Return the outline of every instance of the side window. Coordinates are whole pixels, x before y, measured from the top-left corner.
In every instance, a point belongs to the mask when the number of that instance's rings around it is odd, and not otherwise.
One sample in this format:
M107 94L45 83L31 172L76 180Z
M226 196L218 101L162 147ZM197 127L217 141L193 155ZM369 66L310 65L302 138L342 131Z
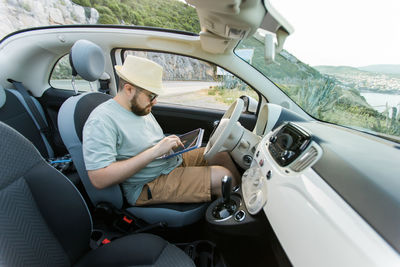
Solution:
M50 79L50 85L54 88L58 89L73 90L71 82L72 80L72 69L69 60L69 53L60 59L56 64L51 74ZM91 90L89 82L82 79L81 77L77 76L75 80L75 83L79 91L89 91Z
M220 68L213 64L189 57L166 53L129 50L125 52L124 57L130 54L141 57L147 58L159 64L164 67L163 80L163 85L165 89L165 95L157 97L158 102L206 108L225 110L238 98L244 94L253 98L258 102L258 94L244 82L230 73Z

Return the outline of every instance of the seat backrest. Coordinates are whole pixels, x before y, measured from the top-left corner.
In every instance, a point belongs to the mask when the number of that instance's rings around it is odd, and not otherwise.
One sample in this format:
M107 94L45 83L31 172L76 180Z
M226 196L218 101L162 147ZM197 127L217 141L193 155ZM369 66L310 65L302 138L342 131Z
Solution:
M46 137L39 129L39 127L31 112L22 96L18 91L11 89L5 89L0 86L0 121L1 121L12 127L32 142L39 151L43 157L48 158L54 157L54 153ZM32 101L33 101L45 122L47 123L42 107L36 99L32 97Z
M92 184L87 173L84 161L82 149L82 132L86 121L92 111L100 104L110 99L110 95L97 92L90 92L71 97L64 102L59 111L58 116L58 127L63 141L70 154L79 175L87 193L91 201L94 206L101 202L107 202L112 203L116 208L121 208L123 204L123 198L121 190L118 185L112 186L102 190L96 189ZM90 81L94 81L98 79L103 75L105 66L105 61L103 53L100 47L90 41L84 40L78 40L71 49L70 54L70 61L74 76L79 75L86 80Z
M0 249L0 266L69 266L77 261L89 248L89 242L92 229L92 221L86 204L76 188L66 177L46 163L32 143L15 130L0 121Z
M121 208L123 204L123 198L121 190L118 185L113 186L100 190L96 189L92 184L88 176L84 162L82 147L82 133L84 125L92 110L100 104L112 98L111 96L101 93L91 92L71 97L64 102L59 111L58 116L58 127L63 141L70 154L87 193L91 201L94 206L101 202L108 202L113 204L117 208Z

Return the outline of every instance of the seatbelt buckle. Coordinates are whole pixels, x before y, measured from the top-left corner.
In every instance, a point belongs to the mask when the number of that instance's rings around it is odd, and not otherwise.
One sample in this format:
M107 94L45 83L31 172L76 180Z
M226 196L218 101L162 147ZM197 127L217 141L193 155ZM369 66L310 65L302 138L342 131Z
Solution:
M105 238L101 241L101 245L103 245L107 244L111 242L112 241L107 238Z
M124 221L129 224L131 224L133 221L134 220L129 218L125 216L123 217L123 221Z
M136 229L134 228L138 228L133 218L127 215L123 214L114 222L114 227L118 229L119 231L124 232L130 232L134 230Z

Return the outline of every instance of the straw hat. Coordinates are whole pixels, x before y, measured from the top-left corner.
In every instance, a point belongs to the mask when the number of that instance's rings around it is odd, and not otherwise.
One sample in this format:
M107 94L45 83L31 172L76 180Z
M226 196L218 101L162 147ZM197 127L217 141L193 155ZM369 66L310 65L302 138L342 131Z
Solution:
M161 95L164 91L162 85L162 78L163 68L158 64L148 59L131 55L128 55L125 60L122 66L116 64L115 69L119 77L120 77L126 81L149 91L158 95Z

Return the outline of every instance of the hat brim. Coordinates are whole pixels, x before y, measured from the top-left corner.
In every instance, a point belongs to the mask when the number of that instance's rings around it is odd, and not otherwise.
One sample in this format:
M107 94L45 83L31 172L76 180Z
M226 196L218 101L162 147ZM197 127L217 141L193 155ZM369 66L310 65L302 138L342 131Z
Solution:
M125 75L122 69L122 66L120 65L115 65L114 67L116 71L118 76L126 81L135 85L142 88L147 90L158 95L160 95L164 93L164 90L162 86L160 87L148 86L150 85L146 84L141 81L130 78Z

